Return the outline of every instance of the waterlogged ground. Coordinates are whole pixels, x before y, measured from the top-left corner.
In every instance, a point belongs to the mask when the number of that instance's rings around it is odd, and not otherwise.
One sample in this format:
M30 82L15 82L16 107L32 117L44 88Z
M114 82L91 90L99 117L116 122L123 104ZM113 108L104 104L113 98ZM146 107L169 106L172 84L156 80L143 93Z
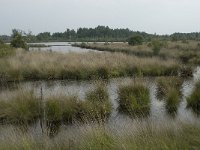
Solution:
M91 51L100 52L95 50L82 48L76 47L72 47L74 46L70 45L74 43L64 42L48 42L46 43L29 43L32 44L41 44L46 46L48 47L30 47L29 50L40 51L45 51L60 52L64 53L75 52L79 53L84 52L89 52Z
M156 95L157 89L156 78L120 78L114 79L107 81L107 89L111 100L113 105L113 111L111 116L109 120L109 124L113 124L125 122L129 120L134 120L134 118L129 118L128 116L120 114L118 111L118 88L122 85L133 83L138 80L145 83L147 87L148 87L150 91L151 107L150 115L141 119L146 119L154 121L168 121L172 119L175 120L186 121L193 122L200 119L192 110L186 108L187 105L186 98L191 94L196 82L200 79L200 67L196 67L198 68L194 71L194 78L185 79L183 83L181 91L182 91L181 103L179 104L177 113L172 115L167 113L165 107L165 100L159 100ZM36 93L38 97L42 96L44 99L53 96L58 96L62 95L71 96L71 95L78 96L80 100L84 100L85 94L89 91L93 90L96 84L97 83L94 81L37 81L35 82L9 83L5 85L5 83L0 86L0 97L8 98L10 96L15 93L15 90L20 88L21 89L32 90Z

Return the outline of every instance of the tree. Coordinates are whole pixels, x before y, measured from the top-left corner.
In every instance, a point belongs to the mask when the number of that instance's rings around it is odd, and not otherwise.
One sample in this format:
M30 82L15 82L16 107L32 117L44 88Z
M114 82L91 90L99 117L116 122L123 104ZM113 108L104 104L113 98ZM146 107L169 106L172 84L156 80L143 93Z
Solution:
M15 48L22 48L26 50L28 50L28 47L26 42L25 41L24 37L22 36L22 32L18 31L20 30L13 29L12 34L11 46Z
M130 37L128 40L128 44L133 46L136 45L142 45L143 40L144 40L143 36L139 35L137 35Z

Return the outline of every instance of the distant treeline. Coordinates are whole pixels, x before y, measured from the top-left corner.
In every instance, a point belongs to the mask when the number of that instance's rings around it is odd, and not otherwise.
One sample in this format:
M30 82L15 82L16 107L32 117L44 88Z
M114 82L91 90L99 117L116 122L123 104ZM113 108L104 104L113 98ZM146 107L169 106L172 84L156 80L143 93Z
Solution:
M162 35L150 34L143 32L136 31L132 31L129 29L112 29L107 26L99 26L95 28L79 28L79 29L75 31L74 29L68 29L64 32L58 32L54 33L46 32L40 33L37 35L33 35L31 32L27 33L21 31L22 34L25 38L27 42L38 42L63 41L70 42L83 41L88 42L86 41L97 42L108 42L110 41L115 42L121 41L119 42L124 42L130 37L136 35L141 35L144 39L145 41L149 41L154 38L159 38L163 40L171 40L175 41L182 40L200 40L200 32L196 33L175 33L171 35ZM10 42L11 40L11 36L6 35L2 35L0 38L5 42Z

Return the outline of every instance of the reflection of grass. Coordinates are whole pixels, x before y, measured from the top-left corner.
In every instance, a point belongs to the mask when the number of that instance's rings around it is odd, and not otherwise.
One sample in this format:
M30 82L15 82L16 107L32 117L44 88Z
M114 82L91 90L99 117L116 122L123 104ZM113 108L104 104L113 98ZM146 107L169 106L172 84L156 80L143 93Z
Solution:
M112 110L112 108L107 91L103 85L99 85L94 90L89 92L86 97L86 100L82 101L78 100L78 98L73 96L74 97L68 96L63 96L51 97L44 100L43 105L41 102L34 94L33 92L17 90L15 94L8 100L1 98L0 103L0 121L6 121L13 124L17 123L30 123L39 119L41 119L47 122L47 124L63 123L70 124L76 121L87 122L94 121L101 122L105 122L109 116ZM10 94L12 93L7 93Z
M69 149L76 150L74 149L89 150L87 149L96 150L119 150L123 149L128 150L144 150L142 149L151 150L182 150L192 149L196 150L200 148L200 128L199 124L195 125L188 125L181 123L177 123L178 128L171 125L166 125L166 123L162 123L159 125L154 125L148 122L148 125L142 125L139 121L138 123L134 123L128 127L123 127L123 129L107 128L103 126L95 126L89 125L84 128L79 127L72 129L66 130L62 130L63 134L59 134L53 138L49 138L45 136L36 135L31 132L23 133L19 130L12 128L5 129L1 129L1 134L0 145L1 149L13 149L18 150L25 149L34 150L61 149L59 150Z
M82 79L103 78L105 79L114 77L125 76L141 75L148 76L162 76L177 75L181 68L180 64L176 61L172 59L166 60L162 60L158 58L140 58L119 53L91 53L93 52L79 54L75 53L63 54L58 53L40 52L25 52L18 50L17 54L8 58L0 58L0 80L13 81L45 79L47 80L60 79L75 79L77 80Z
M179 92L180 95L181 93L181 88L183 81L181 78L175 77L160 77L159 79L158 77L157 84L158 84L157 89L157 93L156 93L158 98L161 99L167 96L167 95L170 91L172 89L176 90L175 89Z
M165 106L168 113L174 115L177 111L178 106L180 102L181 92L181 88L183 81L181 78L175 77L166 77L168 78L161 77L163 78L159 78L157 82L158 82L157 95L158 99L165 99L166 103Z
M50 47L44 44L29 44L28 47L32 47L35 48L33 47L37 48L48 47Z
M187 105L188 107L193 109L195 113L196 111L199 115L200 111L200 83L199 81L196 85L194 90L192 94L187 98L187 102L188 104Z
M119 93L119 110L122 112L127 113L130 115L139 116L148 114L150 109L150 103L149 90L145 87L142 85L131 85L127 86L121 87L119 89L118 95Z
M166 96L166 109L169 114L173 114L177 112L178 106L180 102L180 94L178 90L174 88L170 89Z

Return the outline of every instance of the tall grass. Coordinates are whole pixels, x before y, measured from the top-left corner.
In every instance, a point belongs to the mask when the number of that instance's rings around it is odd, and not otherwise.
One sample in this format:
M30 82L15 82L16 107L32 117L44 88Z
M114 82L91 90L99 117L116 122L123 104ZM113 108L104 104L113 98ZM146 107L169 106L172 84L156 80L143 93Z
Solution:
M0 117L4 119L6 122L18 124L25 124L29 123L34 122L39 118L40 114L40 107L38 98L36 97L32 91L23 91L21 90L17 92L15 96L8 100L1 100L1 106Z
M178 107L178 106L180 102L180 94L178 90L174 88L170 89L166 96L166 106L165 106L168 113L174 115L176 114Z
M80 115L82 120L86 121L91 120L96 122L104 123L109 117L112 111L112 106L111 102L109 98L108 92L105 84L103 83L97 83L97 84L94 90L91 91L86 94L86 99L84 103L82 103L83 110L83 114L81 115Z
M0 42L0 58L5 57L7 57L15 54L15 49L14 49L8 45L3 43L4 42Z
M166 43L165 41L163 46L164 46L160 51L159 55L158 56L162 58L172 58L179 59L182 63L187 64L200 64L199 51L199 43L195 41L191 41L187 43L177 42L173 42L167 41ZM152 50L152 44L150 43L144 43L143 45L137 46L130 46L126 43L111 43L107 45L101 43L97 43L91 44L92 43L88 43L83 45L81 44L74 44L74 46L102 51L117 52L121 52L126 54L130 54L142 57L150 57L154 56L154 54Z
M165 107L167 111L170 115L175 115L177 111L181 98L181 88L183 81L184 80L178 77L172 77L166 78L160 77L162 78L159 78L157 82L158 82L157 93L157 98L161 100L164 99L165 101Z
M199 114L200 114L200 82L198 82L195 87L194 91L193 92L187 99L187 107L189 108L193 108L191 109Z
M103 78L107 78L123 76L143 75L146 76L163 76L178 75L181 68L181 66L177 61L170 59L165 61L158 58L140 58L119 53L96 53L92 52L86 53L73 53L65 54L45 52L25 52L18 50L17 55L6 58L0 58L0 79L6 81L36 80L41 79L49 80L58 79L73 79L77 80L84 79Z
M161 123L160 125L156 125L150 122L147 123L147 125L143 125L139 122L128 127L125 124L124 129L107 128L102 126L93 126L89 125L83 128L75 128L67 130L62 130L63 134L58 134L57 137L49 138L45 136L41 136L28 132L24 133L14 128L10 128L2 130L1 134L0 143L0 149L12 149L19 150L23 149L36 150L51 150L55 149L64 150L68 149L73 150L89 150L87 149L96 150L119 150L123 149L130 150L139 150L143 149L150 150L185 150L192 149L196 150L200 148L200 140L199 142L200 135L200 131L199 124L193 125L188 125L185 123L176 123L176 126L172 125L174 123Z
M131 85L120 87L118 91L119 97L119 111L125 113L126 113L132 116L144 116L148 114L150 110L150 102L149 89L144 86L139 84L137 85Z

